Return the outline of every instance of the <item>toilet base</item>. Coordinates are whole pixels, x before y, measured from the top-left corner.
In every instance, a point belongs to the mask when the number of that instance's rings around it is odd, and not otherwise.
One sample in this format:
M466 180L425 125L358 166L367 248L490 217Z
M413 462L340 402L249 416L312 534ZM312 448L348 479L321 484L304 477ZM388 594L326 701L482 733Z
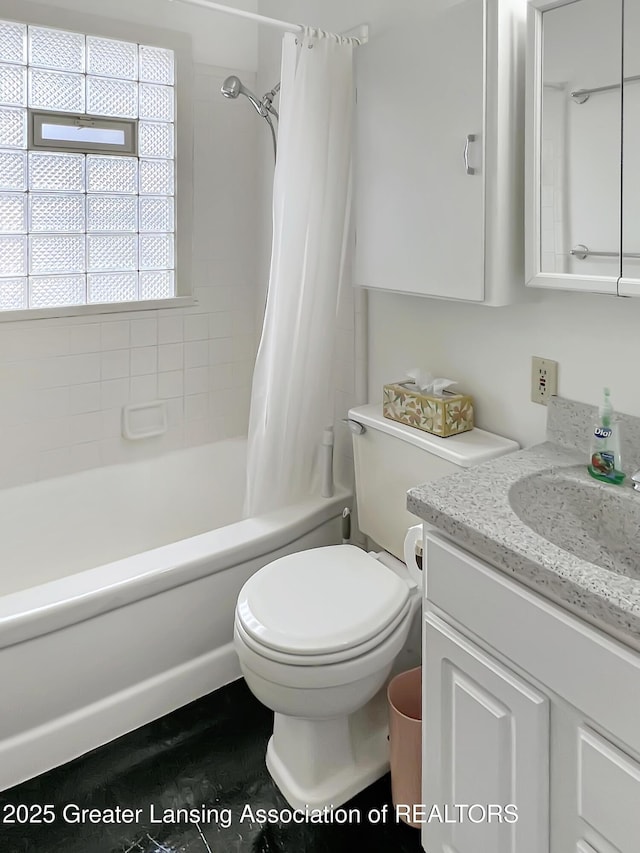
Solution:
M274 732L267 746L266 765L273 779L290 805L298 809L320 809L340 806L389 771L388 720L386 694L384 688L362 708L351 715L337 718L306 720L275 713Z

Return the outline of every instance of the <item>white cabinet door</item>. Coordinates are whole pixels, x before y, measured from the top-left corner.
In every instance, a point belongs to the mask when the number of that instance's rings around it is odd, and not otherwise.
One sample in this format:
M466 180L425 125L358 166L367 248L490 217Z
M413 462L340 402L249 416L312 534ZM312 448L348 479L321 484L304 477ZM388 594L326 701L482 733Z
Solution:
M447 823L434 820L424 825L422 841L427 853L546 853L549 849L548 791L549 769L549 700L474 645L432 612L427 612L424 656L424 706L423 798L424 804L448 805L450 811L459 805L504 806L515 803L519 819L514 823L501 822L496 818L475 824L471 819ZM469 817L480 818L481 812L477 808Z
M375 36L358 55L358 83L356 169L356 249L355 282L359 286L469 300L484 300L484 203L483 199L484 85L484 0L447 0L435 3L414 3L409 17L390 3L388 26L378 26ZM465 147L470 169L465 168Z
M640 763L585 724L578 727L577 796L577 811L582 822L584 835L595 832L592 844L606 850L614 850L620 853L636 853L640 848L640 814L638 807L640 800Z

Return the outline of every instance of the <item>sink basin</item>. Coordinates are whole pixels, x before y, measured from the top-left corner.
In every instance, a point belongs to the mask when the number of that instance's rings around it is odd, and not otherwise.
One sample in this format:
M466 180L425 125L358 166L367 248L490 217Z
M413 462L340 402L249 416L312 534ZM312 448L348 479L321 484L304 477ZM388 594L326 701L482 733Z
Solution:
M509 490L509 499L512 509L524 524L549 542L579 558L625 576L640 579L640 495L627 487L600 485L595 481L590 482L582 469L573 474L561 473L552 470L537 473L518 480Z

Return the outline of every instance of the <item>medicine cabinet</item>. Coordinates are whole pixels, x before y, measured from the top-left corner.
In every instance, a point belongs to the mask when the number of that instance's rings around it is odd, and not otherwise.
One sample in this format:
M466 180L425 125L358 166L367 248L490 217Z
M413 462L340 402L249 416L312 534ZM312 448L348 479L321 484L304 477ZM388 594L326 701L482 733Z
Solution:
M376 37L357 53L357 82L355 182L356 241L354 283L366 288L496 305L509 303L524 292L523 185L524 161L524 94L526 7L524 0L439 0L435 2L400 1L388 4L387 17L376 24Z
M526 167L526 283L535 287L623 295L640 295L640 56L636 48L640 34L640 3L633 0L528 0Z

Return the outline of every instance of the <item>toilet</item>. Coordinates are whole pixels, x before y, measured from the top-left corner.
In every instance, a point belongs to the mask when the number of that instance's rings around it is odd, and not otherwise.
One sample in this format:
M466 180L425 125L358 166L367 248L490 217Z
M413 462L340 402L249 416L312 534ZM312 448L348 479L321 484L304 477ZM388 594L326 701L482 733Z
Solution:
M267 748L266 762L269 772L291 806L299 809L337 807L389 771L385 688L392 671L420 664L422 575L414 554L422 529L406 508L406 489L518 449L516 443L478 429L444 439L384 418L380 404L351 409L348 422L352 430L359 528L376 548L369 553L350 544L327 546L287 555L263 567L245 583L238 597L234 626L234 643L245 679L252 693L274 712L274 729Z

